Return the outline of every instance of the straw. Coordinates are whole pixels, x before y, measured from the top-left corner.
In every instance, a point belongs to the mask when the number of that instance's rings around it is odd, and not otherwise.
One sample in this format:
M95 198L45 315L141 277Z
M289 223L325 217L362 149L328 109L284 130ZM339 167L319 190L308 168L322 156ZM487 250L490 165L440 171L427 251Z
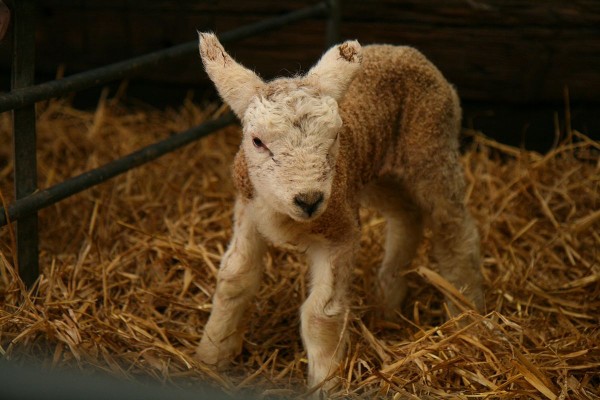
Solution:
M230 368L217 373L193 358L209 313L218 265L230 238L234 193L229 167L240 141L239 127L230 127L183 149L66 200L40 212L40 261L42 276L30 292L21 285L14 270L14 240L8 227L0 228L0 355L21 362L40 360L48 367L74 367L85 371L100 370L129 379L153 378L163 382L204 381L229 393L241 390L261 396L302 397L305 385L307 362L299 331L299 309L308 292L305 258L287 249L270 249L261 290L249 311L243 351ZM449 399L598 399L600 393L600 145L572 128L550 153L544 155L500 144L476 132L467 132L472 142L462 157L469 186L468 202L481 231L487 314L481 315L467 311L448 322L443 294L466 310L469 301L440 275L424 244L406 277L410 291L396 322L379 319L375 272L382 259L385 220L374 211L361 211L363 235L354 271L352 308L346 326L350 342L332 398ZM210 104L196 105L189 96L177 109L159 110L139 103L126 105L103 94L95 111L77 110L63 99L38 105L39 182L43 188L223 113L223 109ZM0 114L0 191L6 200L13 198L10 114Z

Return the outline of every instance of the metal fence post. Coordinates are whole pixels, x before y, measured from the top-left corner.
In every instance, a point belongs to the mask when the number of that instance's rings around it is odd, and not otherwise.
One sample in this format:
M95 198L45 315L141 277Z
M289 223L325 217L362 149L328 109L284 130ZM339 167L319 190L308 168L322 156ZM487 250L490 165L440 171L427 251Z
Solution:
M36 191L37 187L36 132L35 117L35 104L13 110L13 141L15 198L20 199ZM13 38L11 82L11 90L34 85L35 27L35 7L34 0L14 0L13 5ZM37 211L17 221L17 263L20 275L26 285L31 286L37 278L39 273L38 254L38 222Z
M329 11L329 15L326 28L326 44L328 48L340 42L341 36L340 30L341 14L341 0L327 0L328 7Z

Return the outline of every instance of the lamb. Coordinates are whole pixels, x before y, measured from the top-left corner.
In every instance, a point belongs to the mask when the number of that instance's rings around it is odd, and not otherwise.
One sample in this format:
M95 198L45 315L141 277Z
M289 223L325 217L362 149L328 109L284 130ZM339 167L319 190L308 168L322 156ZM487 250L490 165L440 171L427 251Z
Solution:
M458 138L462 113L457 94L435 66L414 48L385 45L362 46L356 41L348 41L330 48L307 74L265 82L253 72L236 62L225 50L213 33L199 33L199 49L204 66L220 95L242 121L243 137L233 166L234 180L238 193L234 208L234 233L219 269L211 314L197 351L198 359L222 369L241 352L244 314L259 287L267 243L292 245L306 254L310 264L310 294L301 308L301 333L308 359L308 386L329 389L344 354L346 339L343 327L349 308L348 289L360 233L358 210L361 205L376 207L386 217L387 225L384 259L378 274L379 292L386 317L393 317L406 294L405 272L416 252L426 225L432 229L432 251L443 277L460 289L475 310L483 311L484 302L477 227L465 204L465 182L459 161ZM459 309L449 301L450 312L458 313Z

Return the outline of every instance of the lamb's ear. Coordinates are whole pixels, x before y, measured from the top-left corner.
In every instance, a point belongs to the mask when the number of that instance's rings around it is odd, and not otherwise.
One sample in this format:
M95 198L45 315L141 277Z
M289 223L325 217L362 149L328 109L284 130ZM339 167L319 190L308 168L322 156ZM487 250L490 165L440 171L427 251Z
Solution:
M236 62L225 50L215 35L212 33L199 32L199 50L206 72L215 85L220 95L225 102L229 104L238 117L242 118L252 98L264 84L264 83L255 73Z
M324 54L316 65L308 72L307 77L312 83L319 87L323 94L329 95L337 100L341 99L345 93L353 79L361 67L362 59L362 49L357 40L353 41L347 41L343 43L332 47Z

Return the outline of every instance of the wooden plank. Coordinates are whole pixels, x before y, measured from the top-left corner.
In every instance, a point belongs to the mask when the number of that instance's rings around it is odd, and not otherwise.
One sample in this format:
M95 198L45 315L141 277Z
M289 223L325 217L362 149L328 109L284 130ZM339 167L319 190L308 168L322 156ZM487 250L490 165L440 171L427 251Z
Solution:
M423 51L459 89L463 97L470 100L501 101L525 103L562 101L563 87L568 85L573 101L600 101L600 7L600 1L594 0L446 0L343 0L342 38L358 38L363 43L389 43L411 45ZM257 20L315 4L315 0L249 0L245 1L199 0L126 2L115 0L38 0L41 15L38 33L39 72L52 75L59 64L65 63L68 74L194 39L197 29L223 32ZM325 20L319 20L288 27L277 32L228 46L229 50L241 61L267 78L309 68L318 58L324 46ZM194 86L208 83L200 71L199 59L195 56L178 64L145 74L143 78L168 83L175 83ZM0 45L0 67L7 65L8 56Z
M575 27L587 26L592 27L597 26L600 21L600 2L593 0L575 0L571 1L557 0L536 1L532 0L426 0L374 0L369 2L357 0L345 0L343 11L345 19L356 21L410 23L422 26L427 25L470 26L483 28L498 27L512 28L516 25L543 26L555 28L569 25Z

